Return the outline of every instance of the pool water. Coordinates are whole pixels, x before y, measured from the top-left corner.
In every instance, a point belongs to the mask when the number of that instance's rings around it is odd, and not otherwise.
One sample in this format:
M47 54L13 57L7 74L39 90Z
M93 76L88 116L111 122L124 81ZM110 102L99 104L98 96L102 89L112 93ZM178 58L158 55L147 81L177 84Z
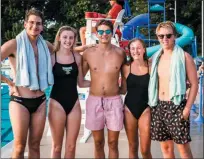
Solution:
M1 87L1 147L5 146L8 143L13 140L13 134L11 125L9 116L9 112L8 108L10 99L8 85L2 84ZM48 99L51 87L50 87L45 91L46 95L47 99Z

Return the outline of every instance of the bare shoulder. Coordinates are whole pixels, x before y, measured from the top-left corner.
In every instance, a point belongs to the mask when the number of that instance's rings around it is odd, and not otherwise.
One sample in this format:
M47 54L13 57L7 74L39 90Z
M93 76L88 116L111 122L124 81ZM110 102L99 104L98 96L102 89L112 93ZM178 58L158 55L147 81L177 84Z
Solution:
M117 52L119 55L124 56L125 54L125 53L124 49L121 48L117 46L113 45L112 46L112 47L116 53Z
M185 53L184 56L185 54L185 59L188 60L193 60L192 56L188 53L186 51Z
M17 49L17 43L16 39L12 39L8 41L3 44L2 47L9 47Z
M91 54L96 52L98 48L97 45L96 46L88 48L83 52L83 58L85 58Z
M194 69L196 72L196 66L193 59L189 53L185 52L185 65L188 73L189 71L187 70L190 70L191 73Z
M186 64L189 63L193 63L194 64L193 58L192 57L189 53L185 52L185 58Z
M16 52L17 48L17 44L16 39L12 39L4 43L1 47L1 54L2 58L5 58L13 54L13 56Z

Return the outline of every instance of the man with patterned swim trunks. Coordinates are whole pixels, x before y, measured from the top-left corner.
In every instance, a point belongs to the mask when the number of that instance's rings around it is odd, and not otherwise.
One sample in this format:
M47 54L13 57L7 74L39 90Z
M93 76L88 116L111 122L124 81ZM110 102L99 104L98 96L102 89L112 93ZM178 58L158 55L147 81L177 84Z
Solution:
M99 40L99 44L94 47L87 49L83 54L83 70L84 76L88 70L90 70L91 80L90 94L86 102L86 120L85 124L86 128L92 130L95 146L95 158L105 158L104 147L105 140L104 139L104 128L106 124L108 133L109 158L119 158L118 149L118 139L120 130L123 128L123 117L124 119L123 108L124 110L123 102L119 94L119 85L118 80L122 65L125 59L125 54L122 49L118 47L111 44L111 40L113 29L113 24L109 21L102 20L97 24L96 28L97 32L97 36Z
M149 86L149 101L148 103L151 107L151 139L156 140L160 142L162 152L164 158L175 158L174 151L174 141L176 144L181 158L193 158L190 147L189 142L191 141L190 132L190 125L189 116L191 108L196 96L198 88L198 82L196 72L196 68L192 58L188 53L184 52L182 48L175 44L176 34L176 30L174 24L169 21L160 23L157 27L156 32L159 41L162 48L157 52L153 55L152 60L151 72ZM191 86L189 93L188 99L186 99L186 85L187 79Z
M154 140L163 141L170 140L174 140L175 143L179 144L183 144L187 143L191 141L190 132L190 125L189 118L186 120L182 118L182 113L184 108L186 104L186 100L183 100L180 105L176 105L171 101L158 101L158 103L157 107L153 107L151 112L152 114L152 118L151 131L152 129L151 135L151 139Z

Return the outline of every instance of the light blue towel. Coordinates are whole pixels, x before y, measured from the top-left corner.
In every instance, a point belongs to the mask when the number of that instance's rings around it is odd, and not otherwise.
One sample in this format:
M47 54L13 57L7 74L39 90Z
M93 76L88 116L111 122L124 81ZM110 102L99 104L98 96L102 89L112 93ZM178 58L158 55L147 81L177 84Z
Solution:
M175 45L172 53L170 69L170 73L169 92L171 101L176 105L180 105L181 101L183 100L186 93L186 78L185 59L185 54L182 48L177 45ZM148 104L152 107L157 105L158 97L158 64L160 56L162 52L162 49L160 49L160 50L156 52L154 56L152 58L152 66L149 84L148 95L149 95L149 99Z
M37 72L35 59L34 52L33 48L28 38L27 34L25 30L24 29L21 33L16 36L17 46L16 68L16 80L15 82L16 86L20 86L27 87L31 90L39 90L44 91L49 85L53 85L54 84L54 80L52 72L52 66L51 62L50 53L47 45L46 42L40 34L37 40L38 54L38 74Z

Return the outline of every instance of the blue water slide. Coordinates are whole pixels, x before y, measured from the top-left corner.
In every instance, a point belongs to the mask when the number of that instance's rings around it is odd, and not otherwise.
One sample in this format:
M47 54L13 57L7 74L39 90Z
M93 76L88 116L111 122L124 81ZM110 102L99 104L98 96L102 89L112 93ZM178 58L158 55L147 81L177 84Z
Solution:
M133 37L134 39L136 27L139 26L148 25L148 14L142 14L135 17L129 21L124 25L124 28L122 33L123 37L123 39L127 40L131 40ZM174 23L175 26L178 33L179 34L177 39L176 40L176 44L177 44L182 47L187 46L185 45L191 44L194 38L194 34L192 30L188 27L179 23ZM148 57L151 57L155 52L159 50L160 46L161 45L155 45L157 46L148 47L147 49L147 53ZM139 37L143 39L144 39L144 36L140 34ZM179 36L180 35L182 36Z
M123 34L123 39L128 40L130 40L134 38L135 37L134 34L135 36L136 27L138 26L147 25L148 23L148 14L142 14L140 15L139 15L133 18L125 24L123 29L122 36Z

